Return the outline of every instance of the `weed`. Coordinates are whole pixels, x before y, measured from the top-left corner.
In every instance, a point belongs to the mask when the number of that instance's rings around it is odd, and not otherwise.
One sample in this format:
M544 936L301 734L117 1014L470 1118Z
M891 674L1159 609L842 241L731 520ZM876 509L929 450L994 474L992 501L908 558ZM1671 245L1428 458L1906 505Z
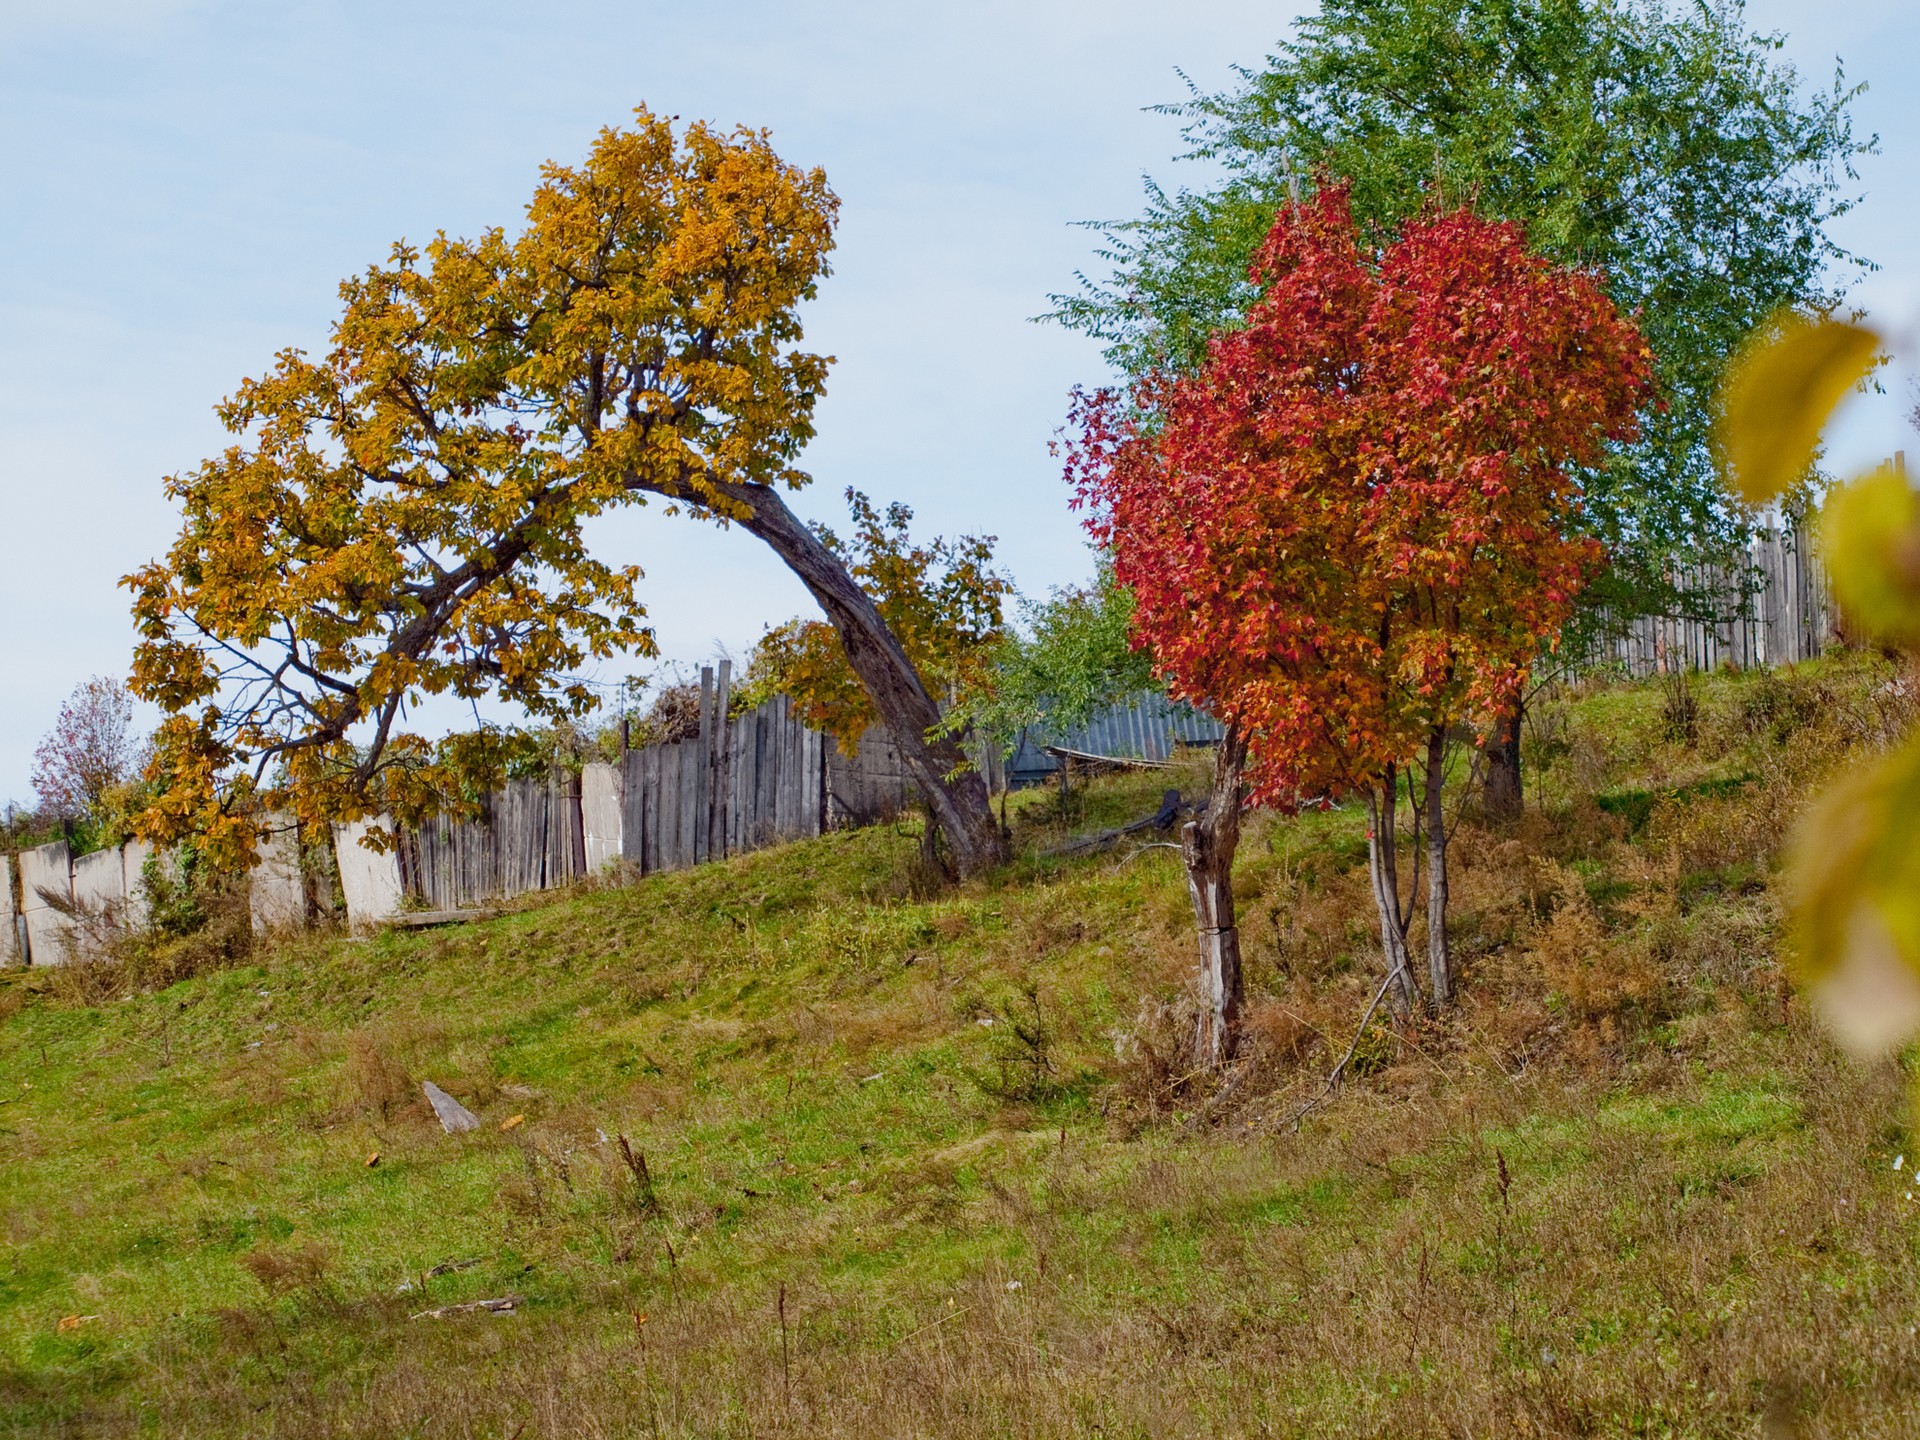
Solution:
M982 1017L988 1023L990 1070L974 1072L974 1081L984 1092L1006 1102L1036 1102L1051 1098L1060 1091L1053 1055L1055 1035L1044 1009L1037 984L1026 982L996 1003L991 1013Z
M347 1033L344 1077L355 1111L376 1111L383 1123L389 1122L400 1110L412 1106L417 1097L417 1087L406 1067L395 1055L390 1035L371 1029L356 1029Z
M1663 737L1670 744L1691 748L1699 738L1701 706L1691 669L1681 663L1668 671L1661 684L1661 720Z
M253 1278L271 1300L298 1291L317 1297L328 1294L328 1277L335 1263L327 1247L316 1241L310 1240L298 1246L279 1247L264 1243L239 1257L239 1263Z

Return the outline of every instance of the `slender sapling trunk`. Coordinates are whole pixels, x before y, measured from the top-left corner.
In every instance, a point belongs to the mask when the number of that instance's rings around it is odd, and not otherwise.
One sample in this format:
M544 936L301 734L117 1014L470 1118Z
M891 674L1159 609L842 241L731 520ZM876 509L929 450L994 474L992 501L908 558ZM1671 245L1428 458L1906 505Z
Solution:
M1420 998L1409 963L1405 915L1400 904L1395 841L1397 826L1397 767L1388 765L1382 783L1369 792L1369 873L1380 921L1383 957L1389 976L1394 977L1387 990L1389 1010L1397 1021L1409 1019Z
M1427 750L1424 803L1428 864L1428 955L1431 1003L1436 1010L1445 1009L1451 1002L1453 985L1446 916L1448 903L1447 834L1443 804L1443 789L1447 741L1445 728L1437 726L1430 732Z

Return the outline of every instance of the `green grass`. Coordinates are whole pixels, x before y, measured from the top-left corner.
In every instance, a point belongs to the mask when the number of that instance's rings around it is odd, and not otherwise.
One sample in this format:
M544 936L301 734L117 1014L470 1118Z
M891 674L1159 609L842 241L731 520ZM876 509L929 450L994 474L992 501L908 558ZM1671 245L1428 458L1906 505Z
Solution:
M1162 775L1099 781L1075 797L1020 796L1021 859L991 880L916 898L907 828L848 832L694 872L551 898L491 921L439 931L311 938L147 995L87 1006L14 974L0 993L0 1434L386 1435L863 1434L1752 1434L1763 1413L1816 1434L1916 1434L1915 1229L1898 1072L1839 1063L1785 993L1773 956L1772 841L1752 839L1860 739L1819 717L1870 714L1878 678L1863 661L1795 679L1834 703L1755 693L1746 676L1707 680L1703 738L1690 748L1661 739L1658 688L1618 686L1556 700L1566 729L1520 831L1462 831L1456 915L1466 973L1460 1013L1401 1038L1380 1030L1366 1076L1295 1124L1373 988L1357 812L1255 821L1236 876L1251 967L1255 1068L1230 1098L1142 1059L1178 1029L1191 923L1178 864L1167 850L1048 861L1044 842L1151 811ZM1563 893L1538 878L1540 863L1565 866L1605 933L1596 953L1566 957ZM476 1134L445 1136L417 1097L430 1078L483 1116ZM428 1308L512 1293L515 1314L410 1320ZM651 1201L619 1155L620 1136L646 1155ZM1578 1005L1555 976L1569 963L1594 970Z

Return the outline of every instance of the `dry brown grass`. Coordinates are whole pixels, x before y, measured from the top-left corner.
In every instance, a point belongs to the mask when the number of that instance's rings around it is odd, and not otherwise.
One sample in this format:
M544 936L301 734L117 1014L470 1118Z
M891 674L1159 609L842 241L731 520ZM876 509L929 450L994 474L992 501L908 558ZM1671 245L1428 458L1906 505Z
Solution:
M406 1066L396 1053L391 1037L377 1030L357 1029L347 1035L343 1078L349 1099L348 1113L375 1112L383 1122L390 1121L398 1113L413 1106L420 1095Z
M1621 1019L1630 1012L1654 1010L1665 981L1637 945L1617 943L1588 895L1583 878L1571 868L1548 861L1540 865L1553 890L1552 913L1534 930L1533 945L1523 962L1537 968L1544 979L1562 997L1572 1018L1579 1024L1596 1028L1603 1043L1616 1037Z

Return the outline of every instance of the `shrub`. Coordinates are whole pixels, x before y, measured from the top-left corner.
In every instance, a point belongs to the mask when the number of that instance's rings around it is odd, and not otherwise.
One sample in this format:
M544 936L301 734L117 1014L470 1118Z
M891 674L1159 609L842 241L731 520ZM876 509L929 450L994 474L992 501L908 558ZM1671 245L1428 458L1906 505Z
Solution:
M1661 995L1663 979L1637 947L1616 942L1588 895L1583 877L1570 867L1543 860L1541 866L1543 879L1550 881L1557 900L1550 916L1536 931L1530 957L1560 997L1571 1020L1599 1026L1603 1039L1613 1039L1620 1020L1628 1011L1647 1007Z

